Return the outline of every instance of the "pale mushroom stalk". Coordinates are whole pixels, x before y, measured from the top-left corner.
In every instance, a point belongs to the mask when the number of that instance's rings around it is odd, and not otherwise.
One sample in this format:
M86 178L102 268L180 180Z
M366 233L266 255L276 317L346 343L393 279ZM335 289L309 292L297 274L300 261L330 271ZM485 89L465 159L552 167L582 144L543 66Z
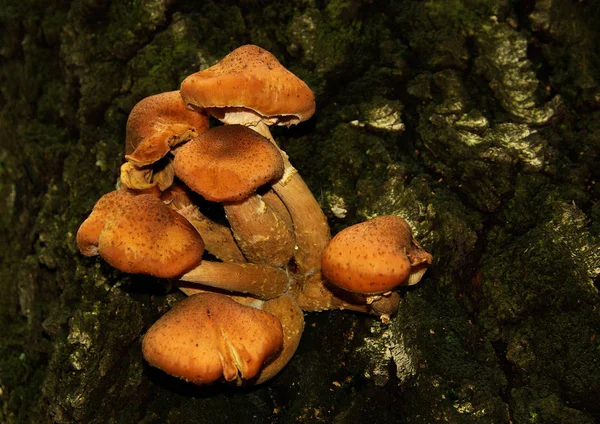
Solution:
M294 227L296 246L294 256L300 274L309 276L320 271L321 255L330 239L330 230L326 218L314 196L298 172L290 163L286 153L279 148L271 135L268 126L261 121L255 125L249 127L270 140L280 150L284 163L284 175L272 185L273 189L281 199L290 213Z
M256 384L262 383L272 378L284 368L289 362L297 350L304 328L304 316L303 312L293 298L287 295L283 295L277 298L264 302L261 308L264 311L273 315L280 321L283 331L283 346L281 352L258 373Z
M330 286L319 273L314 275L306 280L301 291L291 292L294 296L299 306L303 311L310 312L319 312L327 310L348 310L357 312L368 313L378 317L384 324L388 323L392 315L397 311L400 301L400 294L396 291L389 292L381 295L368 296L344 291Z
M285 222L288 227L293 230L293 224L292 219L289 212L287 208L281 199L274 191L271 187L270 189L261 194L261 196L264 202L275 211L276 211Z
M280 215L266 203L262 199L260 195L252 195L241 202L223 203L226 216L238 245L248 261L252 263L285 267L291 258L294 250L294 235L291 229Z
M352 293L340 291L339 295L335 293L327 286L320 272L306 279L298 290L293 290L292 292L300 308L307 312L318 312L337 309L342 310L348 310L366 313L369 313L369 308L363 296Z
M397 291L392 291L384 294L367 297L367 301L371 313L379 317L382 323L386 324L390 321L391 316L395 314L398 309L401 300L400 295Z
M193 202L189 195L189 191L183 184L175 183L160 195L162 201L185 218L193 225L203 239L206 249L218 259L224 262L231 262L244 263L246 260L236 243L229 227L218 223L205 216Z
M196 205L190 205L176 211L183 216L191 223L201 236L205 244L206 250L223 262L230 262L243 263L247 261L244 256L233 237L231 230L226 226L213 221L202 214Z
M198 266L180 277L181 281L195 283L232 292L249 294L262 299L270 299L281 295L289 288L289 281L287 273L281 269L272 266L246 263L230 263L206 261L202 261Z

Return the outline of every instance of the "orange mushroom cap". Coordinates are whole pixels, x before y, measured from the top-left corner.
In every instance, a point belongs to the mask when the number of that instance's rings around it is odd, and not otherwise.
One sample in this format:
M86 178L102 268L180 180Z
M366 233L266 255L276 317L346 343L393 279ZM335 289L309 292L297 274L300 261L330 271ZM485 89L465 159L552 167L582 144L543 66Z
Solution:
M334 237L324 251L322 258L322 272L329 281L343 289L354 293L373 294L386 292L403 283L413 284L419 281L432 259L431 255L424 251L413 238L410 228L403 218L396 216L382 216L344 229Z
M256 376L265 362L280 350L283 344L283 331L279 320L269 313L247 306L242 305L224 295L212 293L201 293L190 296L178 303L149 329L144 338L142 348L144 357L151 365L179 378L198 384L210 383L223 377L227 381L249 380Z
M175 173L186 185L210 201L219 202L240 201L246 198L262 185L281 177L284 169L281 155L275 146L268 140L254 131L240 125L227 125L213 128L203 133L178 149L174 162Z
M87 256L93 256L99 253L110 265L125 272L148 274L164 278L179 276L200 263L204 249L204 244L199 234L187 220L171 209L155 196L143 194L135 196L125 191L114 191L105 195L98 201L89 217L82 223L77 234L77 243L81 253Z
M231 108L235 116L236 108L250 109L262 117L282 125L296 124L310 118L315 112L315 102L313 93L304 82L288 70L269 52L255 45L245 45L234 50L213 66L191 75L184 80L181 86L181 94L186 104L202 109L223 108ZM227 115L231 111L223 110L210 110L215 116L227 123L242 123L238 121L229 121Z
M172 91L150 96L137 103L130 112L126 127L126 159L137 166L143 166L151 164L165 156L174 146L208 129L209 123L207 116L187 108L180 95L179 91Z

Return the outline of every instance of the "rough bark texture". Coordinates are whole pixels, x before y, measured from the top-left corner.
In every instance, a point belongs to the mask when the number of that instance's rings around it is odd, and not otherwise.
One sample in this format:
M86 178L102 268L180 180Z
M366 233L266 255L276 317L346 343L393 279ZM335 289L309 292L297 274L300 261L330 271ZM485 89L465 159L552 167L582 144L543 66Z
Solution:
M550 0L436 0L426 1L308 0L293 2L136 0L116 2L101 0L10 0L0 8L0 396L0 422L116 423L314 422L591 423L600 418L600 243L600 5L594 1ZM317 98L317 116L295 128L273 132L328 213L334 230L380 214L402 214L411 224L423 246L436 260L420 284L405 290L398 314L386 328L368 316L344 312L309 314L299 350L287 368L267 384L246 390L219 385L200 388L173 379L144 364L139 346L143 332L181 296L161 280L120 274L101 260L82 257L75 248L74 233L97 199L114 187L123 158L126 117L134 104L145 96L175 89L186 75L210 65L237 46L252 42L269 50L313 88Z

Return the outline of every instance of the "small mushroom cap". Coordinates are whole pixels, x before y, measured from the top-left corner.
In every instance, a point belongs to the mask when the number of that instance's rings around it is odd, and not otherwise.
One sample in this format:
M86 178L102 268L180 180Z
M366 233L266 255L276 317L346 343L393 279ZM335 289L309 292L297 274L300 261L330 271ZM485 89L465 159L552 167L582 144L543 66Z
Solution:
M136 196L124 191L114 191L105 195L98 201L89 217L84 221L77 233L77 244L82 254L89 256L100 254L110 265L124 272L148 274L163 278L169 278L179 276L200 263L204 249L204 244L199 234L187 220L171 209L154 195L143 194Z
M179 91L172 91L146 97L136 104L131 111L126 126L126 159L137 166L143 166L151 164L165 156L171 148L208 129L209 121L206 115L187 108L180 95Z
M255 45L245 45L234 50L213 66L191 75L184 80L181 86L181 94L186 104L202 109L213 108L241 108L250 109L262 117L283 125L296 124L310 118L315 112L315 102L313 93L305 83L284 67L279 62L271 53ZM219 119L225 118L217 115Z
M329 281L343 289L354 293L373 294L386 292L403 283L408 283L414 266L417 270L420 278L431 261L431 256L419 247L413 239L411 230L406 221L397 216L382 216L347 228L336 235L325 249L322 258L322 272ZM425 254L412 255L417 250L417 246ZM418 256L418 261L411 261L412 256Z
M203 133L178 149L174 162L175 173L187 186L210 201L219 202L242 201L262 185L281 177L284 171L283 160L277 148L268 140L254 131L240 125L227 125L213 128Z
M269 313L247 306L242 305L224 295L212 293L201 293L190 296L178 303L149 329L144 338L142 348L144 357L151 365L179 378L198 384L210 383L223 377L227 381L240 382L251 379L257 375L266 361L280 350L283 344L283 331L279 320Z

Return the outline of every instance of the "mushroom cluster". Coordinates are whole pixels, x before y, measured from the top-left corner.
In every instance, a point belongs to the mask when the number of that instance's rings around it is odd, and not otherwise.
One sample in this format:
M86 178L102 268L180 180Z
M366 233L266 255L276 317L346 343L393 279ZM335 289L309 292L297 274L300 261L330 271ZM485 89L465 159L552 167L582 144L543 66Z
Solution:
M143 355L149 364L177 377L200 385L220 380L242 384L262 383L277 374L291 359L299 343L304 325L303 312L343 309L372 313L385 321L396 311L400 299L395 287L418 282L433 258L414 240L409 225L399 216L383 216L345 229L331 239L327 220L306 184L270 134L270 125L290 126L310 118L316 109L313 93L305 83L281 65L273 55L258 46L247 45L234 50L214 66L186 77L179 90L151 96L139 102L132 110L127 123L125 161L121 168L120 189L102 196L78 231L77 242L82 255L99 255L121 271L174 279L187 298L176 305L148 330L142 344ZM209 129L209 115L225 124Z

